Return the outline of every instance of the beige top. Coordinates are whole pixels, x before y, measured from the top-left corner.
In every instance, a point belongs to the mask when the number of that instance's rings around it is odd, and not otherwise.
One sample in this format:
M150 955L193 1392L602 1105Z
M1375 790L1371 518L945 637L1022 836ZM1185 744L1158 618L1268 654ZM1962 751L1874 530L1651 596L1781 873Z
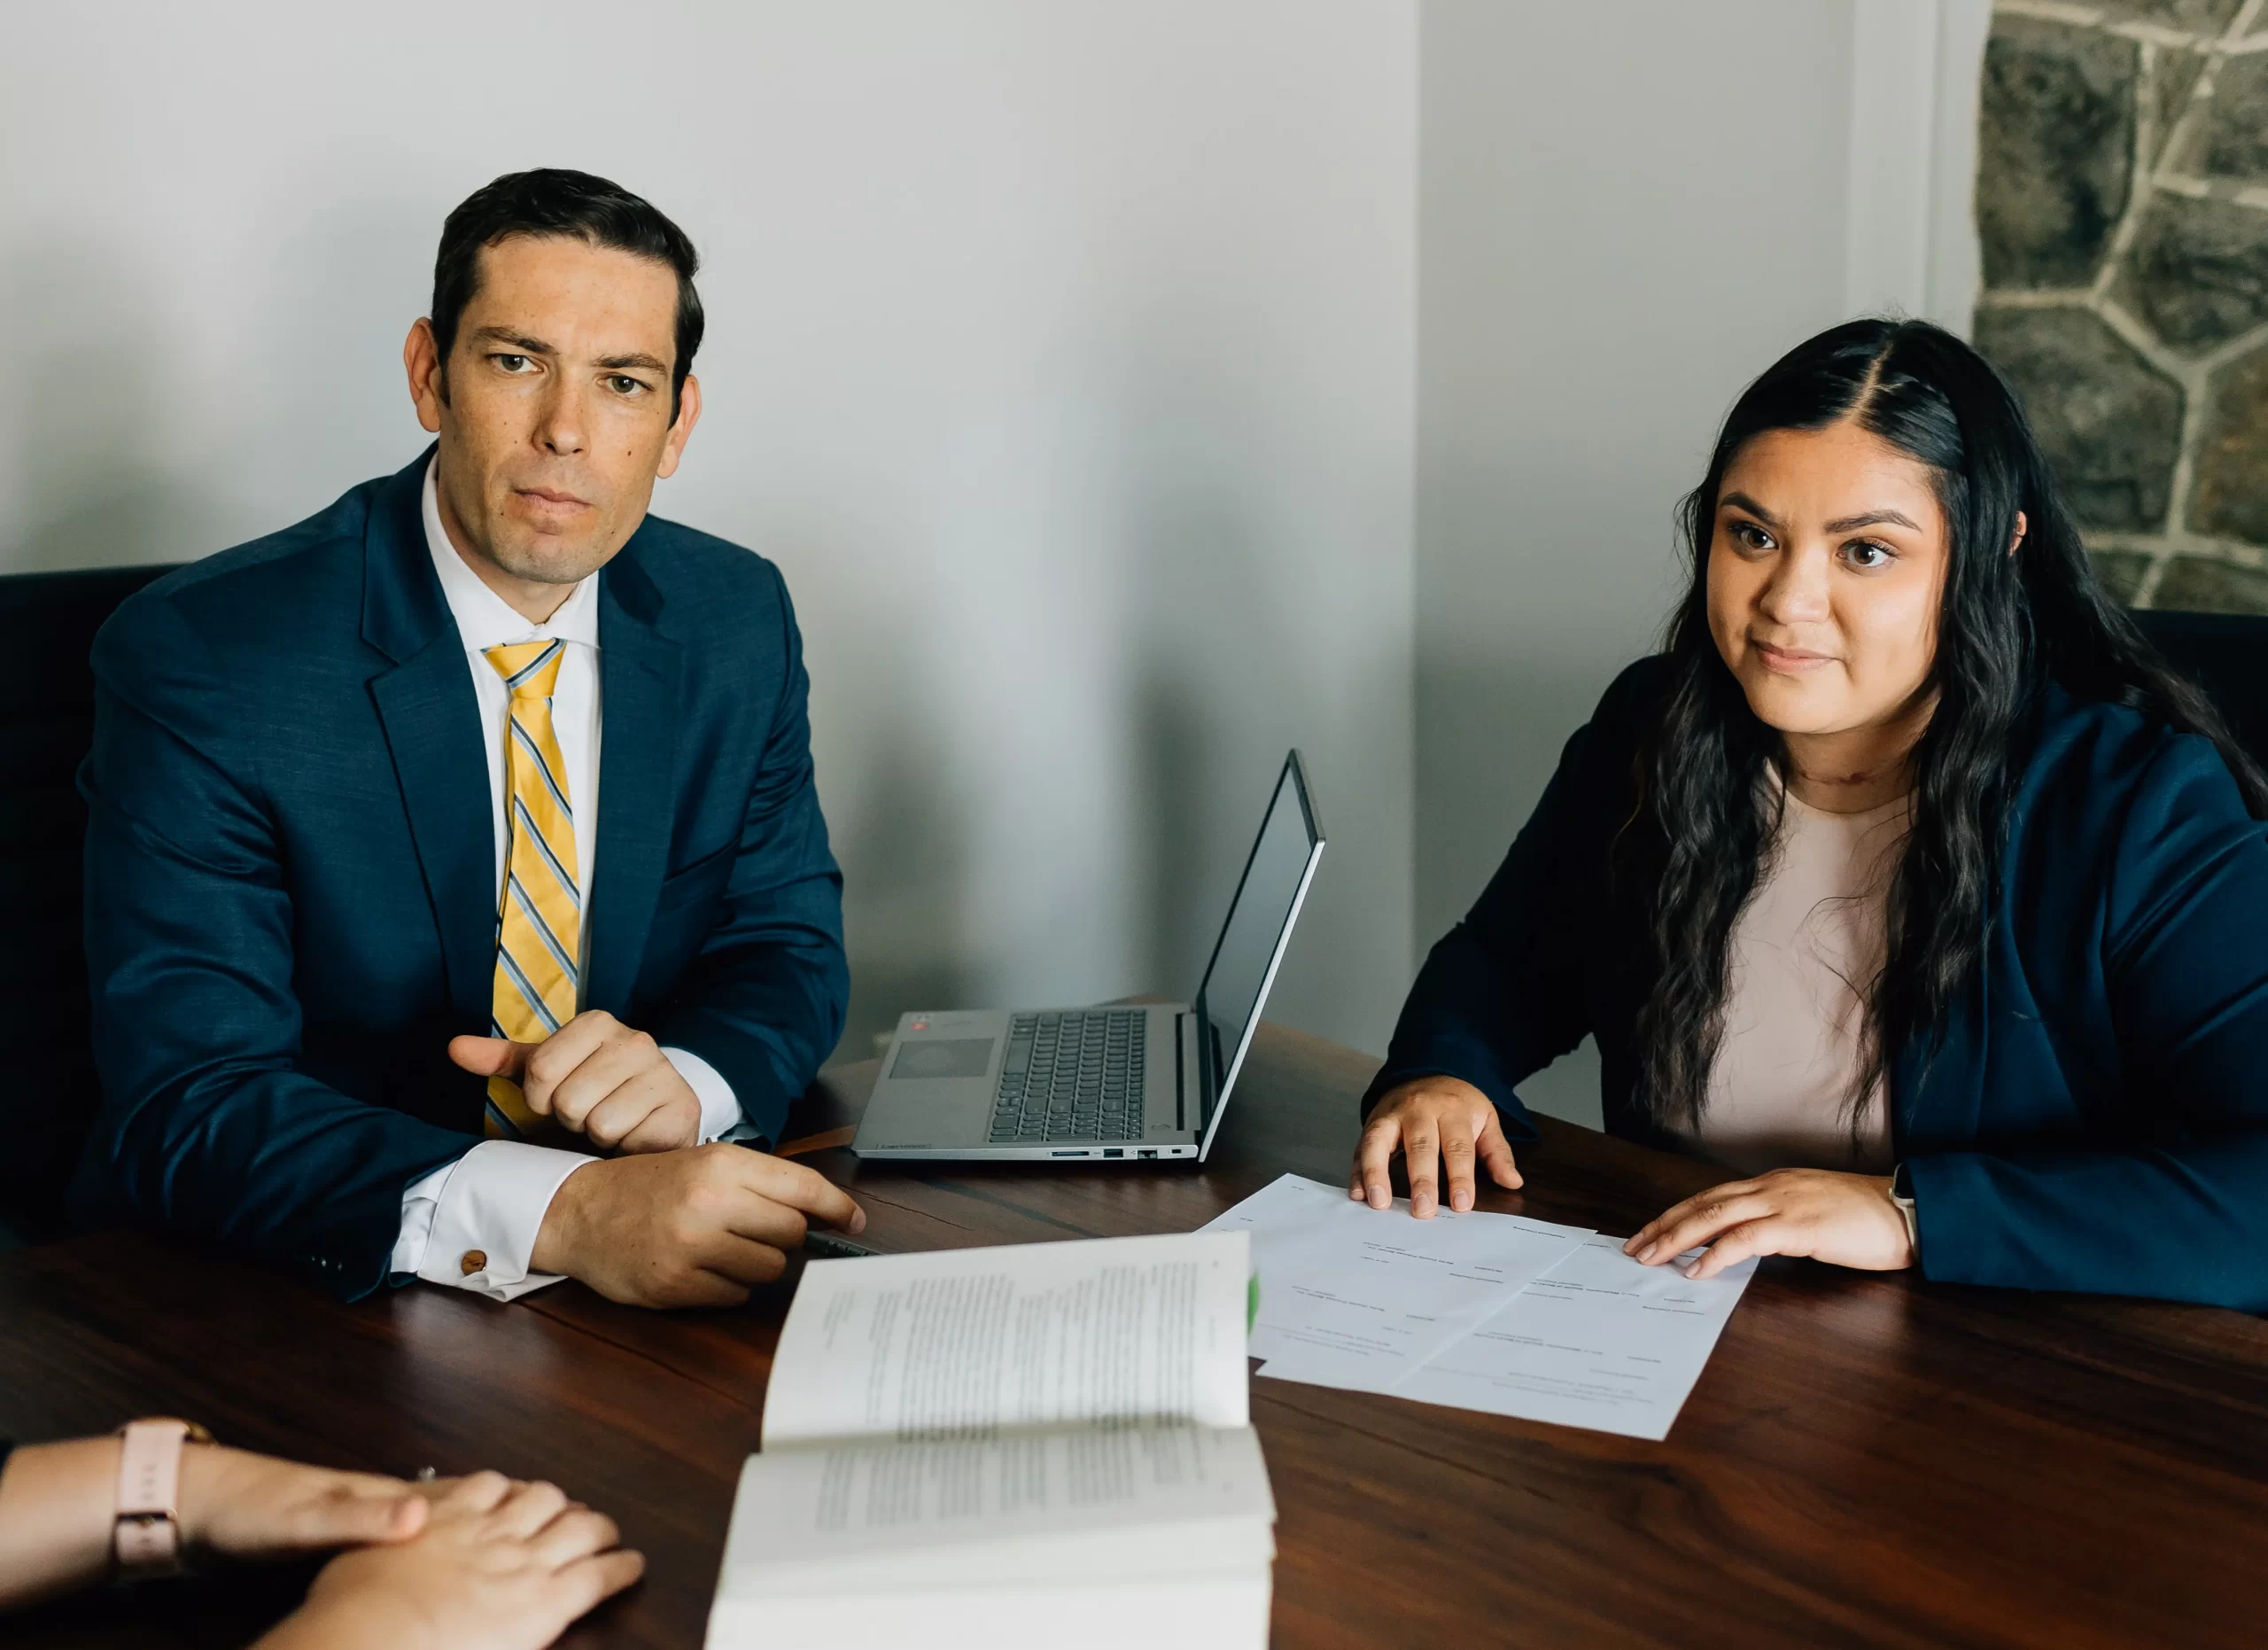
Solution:
M1786 1165L1883 1174L1894 1166L1886 1099L1877 1080L1854 1142L1846 1101L1860 1070L1864 992L1884 962L1886 887L1909 822L1907 798L1857 814L1830 814L1788 795L1777 851L1732 933L1725 1028L1699 1129L1689 1137L1700 1151L1750 1175Z

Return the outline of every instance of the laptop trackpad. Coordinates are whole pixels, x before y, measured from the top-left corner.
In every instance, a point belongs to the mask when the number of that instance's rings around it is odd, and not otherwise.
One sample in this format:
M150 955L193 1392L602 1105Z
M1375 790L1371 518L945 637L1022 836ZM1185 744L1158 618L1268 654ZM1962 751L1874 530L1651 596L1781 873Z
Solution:
M918 1039L902 1041L888 1075L890 1079L943 1079L983 1078L990 1070L997 1038Z

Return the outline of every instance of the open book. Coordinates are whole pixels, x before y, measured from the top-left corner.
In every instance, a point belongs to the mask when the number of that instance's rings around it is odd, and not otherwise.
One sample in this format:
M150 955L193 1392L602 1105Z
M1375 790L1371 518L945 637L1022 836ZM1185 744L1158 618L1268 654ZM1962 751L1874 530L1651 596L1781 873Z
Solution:
M1096 1647L1254 1650L1267 1640L1275 1509L1247 1406L1248 1235L1234 1232L1088 1241L816 1262L807 1266L781 1335L766 1397L762 1451L743 1467L708 1633L709 1650L822 1650L1059 1643Z

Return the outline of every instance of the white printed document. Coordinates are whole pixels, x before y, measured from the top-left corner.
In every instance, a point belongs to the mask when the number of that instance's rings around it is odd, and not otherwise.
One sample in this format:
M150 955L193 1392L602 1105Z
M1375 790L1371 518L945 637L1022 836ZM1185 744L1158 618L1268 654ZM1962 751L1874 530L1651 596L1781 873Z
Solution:
M1687 1280L1676 1266L1644 1266L1620 1253L1622 1240L1512 1217L1443 1212L1430 1221L1412 1221L1402 1199L1388 1211L1372 1210L1340 1188L1286 1175L1203 1228L1251 1233L1261 1299L1249 1349L1268 1377L1394 1396L1657 1440L1665 1438L1754 1270L1752 1259L1700 1283Z
M1680 1271L1699 1250L1670 1265L1648 1266L1622 1254L1620 1239L1596 1235L1551 1273L1528 1286L1504 1311L1451 1344L1395 1389L1404 1397L1656 1440L1664 1440L1756 1268L1752 1258L1705 1281L1688 1280Z
M1251 1273L1249 1239L1232 1233L1076 1241L809 1263L783 1327L765 1399L762 1451L744 1465L708 1633L709 1650L949 1646L1061 1642L1108 1650L1257 1650L1267 1642L1275 1511L1257 1437L1249 1426L1246 1339Z
M1579 1247L1590 1230L1495 1214L1443 1210L1429 1222L1410 1218L1406 1200L1397 1200L1391 1212L1375 1211L1336 1187L1288 1173L1201 1229L1250 1232L1261 1297L1248 1350L1279 1377L1369 1390L1388 1390L1457 1337L1488 1319Z

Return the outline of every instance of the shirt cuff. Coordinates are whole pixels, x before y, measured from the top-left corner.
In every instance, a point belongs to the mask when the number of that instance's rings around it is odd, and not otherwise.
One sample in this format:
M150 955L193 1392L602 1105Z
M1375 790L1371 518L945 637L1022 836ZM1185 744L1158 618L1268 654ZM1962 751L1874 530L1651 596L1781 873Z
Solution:
M660 1051L695 1093L701 1109L699 1141L704 1144L717 1140L750 1138L757 1132L746 1120L732 1086L711 1063L687 1049L664 1046Z
M568 1174L594 1160L579 1153L511 1140L485 1140L473 1147L462 1158L412 1185L404 1196L402 1223L392 1260L392 1272L471 1290L503 1302L560 1280L563 1275L531 1272L530 1257L550 1200Z

